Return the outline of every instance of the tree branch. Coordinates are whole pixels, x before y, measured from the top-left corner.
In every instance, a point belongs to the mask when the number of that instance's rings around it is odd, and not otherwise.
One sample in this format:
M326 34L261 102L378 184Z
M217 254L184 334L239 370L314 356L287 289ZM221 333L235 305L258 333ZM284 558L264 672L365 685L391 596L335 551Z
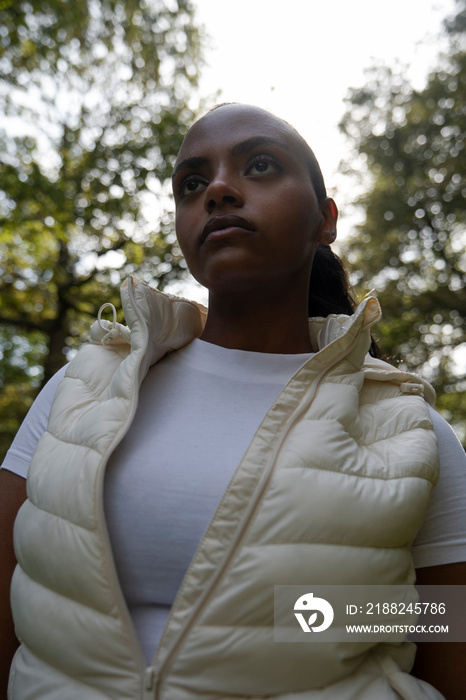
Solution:
M51 328L53 324L53 320L47 320L40 323L35 322L30 319L26 317L21 317L11 318L5 317L0 315L0 325L7 325L17 327L24 328L28 330L37 330L45 333L49 333Z

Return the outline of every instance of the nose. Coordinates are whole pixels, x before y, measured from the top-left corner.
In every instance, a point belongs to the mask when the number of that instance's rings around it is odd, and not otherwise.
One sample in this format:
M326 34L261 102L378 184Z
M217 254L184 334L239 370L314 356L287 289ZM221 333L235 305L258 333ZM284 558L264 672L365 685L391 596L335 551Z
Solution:
M225 173L218 173L211 181L205 191L204 207L209 214L213 212L215 208L227 204L237 207L242 207L244 203L243 195L237 183Z

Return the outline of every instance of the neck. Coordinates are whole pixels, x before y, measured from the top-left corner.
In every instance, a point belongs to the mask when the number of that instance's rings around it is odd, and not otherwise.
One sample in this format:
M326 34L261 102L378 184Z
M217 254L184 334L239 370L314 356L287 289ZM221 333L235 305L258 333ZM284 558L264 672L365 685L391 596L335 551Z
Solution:
M307 310L307 301L291 299L278 295L274 298L263 299L258 295L243 300L239 295L234 298L230 295L226 297L211 294L209 300L209 309L206 324L201 339L224 347L257 352L284 354L293 354L311 352L312 348L310 340Z

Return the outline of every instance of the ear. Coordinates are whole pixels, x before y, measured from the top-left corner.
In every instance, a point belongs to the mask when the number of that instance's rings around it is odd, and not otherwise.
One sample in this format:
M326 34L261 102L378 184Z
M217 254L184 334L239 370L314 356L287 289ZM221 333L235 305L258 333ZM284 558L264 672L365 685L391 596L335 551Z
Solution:
M332 198L327 197L320 205L322 217L322 222L317 237L318 242L325 245L329 245L334 242L337 236L337 229L338 209L336 204Z

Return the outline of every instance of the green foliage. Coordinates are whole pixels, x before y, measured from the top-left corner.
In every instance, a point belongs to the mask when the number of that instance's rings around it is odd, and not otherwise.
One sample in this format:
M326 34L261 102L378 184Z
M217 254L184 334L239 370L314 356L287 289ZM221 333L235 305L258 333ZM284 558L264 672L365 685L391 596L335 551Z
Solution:
M439 68L431 74L423 91L415 91L402 76L385 67L373 67L368 83L361 89L351 90L347 100L348 108L340 127L352 142L355 153L370 184L356 202L364 208L365 220L345 244L343 253L349 261L355 286L365 292L374 289L381 302L384 318L376 329L382 348L391 359L411 369L417 369L433 383L438 393L438 407L455 426L462 437L466 437L466 401L464 397L465 381L459 370L460 345L466 354L465 230L464 225L465 166L464 147L466 100L466 55L457 45L461 14L446 27L452 36L450 54L441 59Z
M117 289L122 279L136 271L139 277L160 288L186 271L174 238L168 178L187 125L194 119L196 108L192 100L201 59L202 35L195 22L193 6L189 0L53 0L37 3L20 0L0 1L0 179L0 357L2 361L0 403L0 454L5 450L41 383L52 375L87 335L88 326L103 302L110 301L119 306Z

